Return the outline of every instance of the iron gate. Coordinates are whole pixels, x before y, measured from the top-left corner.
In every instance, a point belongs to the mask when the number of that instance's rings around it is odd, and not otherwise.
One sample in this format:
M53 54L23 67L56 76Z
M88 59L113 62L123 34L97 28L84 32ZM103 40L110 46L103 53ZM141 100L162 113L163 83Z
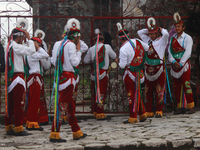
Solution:
M120 21L126 29L127 28L130 33L130 38L138 37L136 31L142 28L146 28L146 20L150 17L82 17L74 17L79 19L81 23L81 39L86 42L89 47L92 46L92 38L95 28L99 28L100 30L104 32L106 31L110 33L112 38L112 46L114 51L119 54L119 45L117 36L117 32L116 23ZM105 111L108 113L124 113L128 112L128 101L126 97L126 93L122 79L122 75L119 66L116 70L111 69L109 73L108 92L105 107ZM90 70L91 66L84 64L81 60L80 69L80 79L76 111L78 113L92 113L91 107L92 101L91 101L93 96L91 92ZM59 18L55 16L25 16L24 18L40 19L41 23L41 28L46 34L45 42L52 47L54 43L58 40L60 40L60 36L63 31L63 26L59 25L66 23L68 17L64 16L59 16ZM51 94L53 79L54 68L52 67L50 70L46 71L44 76L45 86L45 92L47 103L49 104L51 98ZM157 16L156 20L159 25L169 30L174 19L170 16L169 17ZM1 113L4 113L4 73L1 76L1 99L0 103ZM194 61L192 61L192 74L196 74L196 76L192 76L191 81L198 85L198 72L197 65L194 64ZM171 103L168 96L167 106L169 106L166 111L173 110L173 103ZM6 18L8 21L8 25L9 23L10 18L21 18L18 16L1 16L1 19ZM198 90L194 90L194 95L195 99L198 98ZM195 46L198 42L198 37L193 37ZM9 34L12 29L8 26L8 34L5 36L9 36ZM53 102L49 113L53 113ZM43 28L44 22L49 23ZM35 31L34 23L31 30ZM196 89L195 84L192 89ZM54 25L52 29L52 21ZM198 107L198 99L196 102ZM187 18L186 16L182 18Z

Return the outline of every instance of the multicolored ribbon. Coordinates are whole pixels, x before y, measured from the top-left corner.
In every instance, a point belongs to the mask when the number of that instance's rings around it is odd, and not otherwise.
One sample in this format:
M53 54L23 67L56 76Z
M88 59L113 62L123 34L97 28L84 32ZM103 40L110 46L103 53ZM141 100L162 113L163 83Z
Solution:
M180 101L179 108L186 108L186 98L185 93L183 89L183 85L181 83L181 88Z
M63 53L64 45L64 44L67 40L67 35L62 41L57 51L57 55L55 56L57 56L55 65L54 80L53 84L53 88L51 96L50 106L49 107L51 107L52 102L54 93L55 91L55 95L54 112L54 125L56 125L55 132L58 130L59 126L59 100L58 102L59 96L59 89L60 75L61 71L62 73L62 68L60 68L61 62L61 58ZM52 108L48 108L50 109Z
M140 72L136 72L135 75L135 92L134 97L133 108L133 112L139 111L139 107L141 99L141 92L140 77Z
M164 55L164 60L165 68L166 76L168 89L170 96L171 102L173 103L171 91L169 81L167 70L166 61L165 62L165 57ZM166 98L165 101L164 103L166 103Z
M5 76L5 108L6 106L5 111L6 117L9 117L9 113L8 108L9 110L8 99L8 78L9 64L9 48L11 43L12 37L12 35L8 43L6 51L6 61Z
M96 97L95 100L97 104L102 103L100 95L100 90L99 75L99 62L98 51L99 37L99 33L97 36L97 41L95 45L95 62L96 60L95 64L96 64L94 68L95 68L95 89Z

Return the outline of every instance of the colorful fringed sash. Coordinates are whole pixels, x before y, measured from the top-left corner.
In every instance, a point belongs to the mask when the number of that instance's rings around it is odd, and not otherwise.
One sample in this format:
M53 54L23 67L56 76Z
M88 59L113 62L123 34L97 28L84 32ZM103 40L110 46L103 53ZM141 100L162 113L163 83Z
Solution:
M64 61L63 50L64 50L64 46L68 43L67 40L67 35L62 41L57 51L57 55L55 67L54 77L53 90L52 90L50 106L51 108L51 104L53 99L54 91L55 93L54 113L54 125L56 126L55 131L55 132L58 131L59 125L59 100L58 102L59 96L59 89L60 75L62 74L63 70L63 66L62 66ZM51 109L50 107L49 109ZM50 118L49 119L50 121Z

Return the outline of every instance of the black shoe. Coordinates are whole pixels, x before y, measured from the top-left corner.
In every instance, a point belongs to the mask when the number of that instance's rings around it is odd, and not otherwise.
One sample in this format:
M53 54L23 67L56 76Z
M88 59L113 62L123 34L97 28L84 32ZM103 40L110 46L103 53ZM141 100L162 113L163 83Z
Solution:
M78 138L73 138L73 140L79 140L79 139L87 137L87 136L88 135L83 133L83 136L82 136Z
M42 127L36 128L30 128L26 127L26 130L33 131L34 130L43 131L43 128Z
M9 135L15 135L15 134L14 130L9 130L11 131L7 131L6 134Z
M107 120L111 120L111 117L105 117L100 119L95 119L98 121Z
M142 122L146 121L147 118L145 118L141 120L139 121Z
M122 122L124 123L122 124L126 124L131 123L127 120Z
M64 139L51 139L48 141L55 143L68 142Z
M155 118L162 118L162 116L161 115L157 113L155 116Z
M185 114L186 111L185 108L181 108L177 109L174 113L174 115L183 114Z
M187 114L191 114L195 113L195 109L194 108L190 108L187 113Z
M15 132L15 136L25 136L32 135L32 133L28 133L25 131L21 131L23 132Z
M39 123L39 126L42 126L49 125L49 122L43 122Z

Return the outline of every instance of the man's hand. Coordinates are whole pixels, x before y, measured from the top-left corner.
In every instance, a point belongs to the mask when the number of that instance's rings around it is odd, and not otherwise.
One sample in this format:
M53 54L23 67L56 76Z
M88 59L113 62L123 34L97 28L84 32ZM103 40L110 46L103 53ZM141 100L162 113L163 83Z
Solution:
M119 58L116 58L115 61L117 63L119 63Z
M79 52L80 50L80 40L78 40L76 47Z
M24 30L24 34L27 39L30 40L30 36L28 32L26 31L28 30Z
M173 65L176 67L174 68L180 69L181 67L179 63L177 62L176 61Z

